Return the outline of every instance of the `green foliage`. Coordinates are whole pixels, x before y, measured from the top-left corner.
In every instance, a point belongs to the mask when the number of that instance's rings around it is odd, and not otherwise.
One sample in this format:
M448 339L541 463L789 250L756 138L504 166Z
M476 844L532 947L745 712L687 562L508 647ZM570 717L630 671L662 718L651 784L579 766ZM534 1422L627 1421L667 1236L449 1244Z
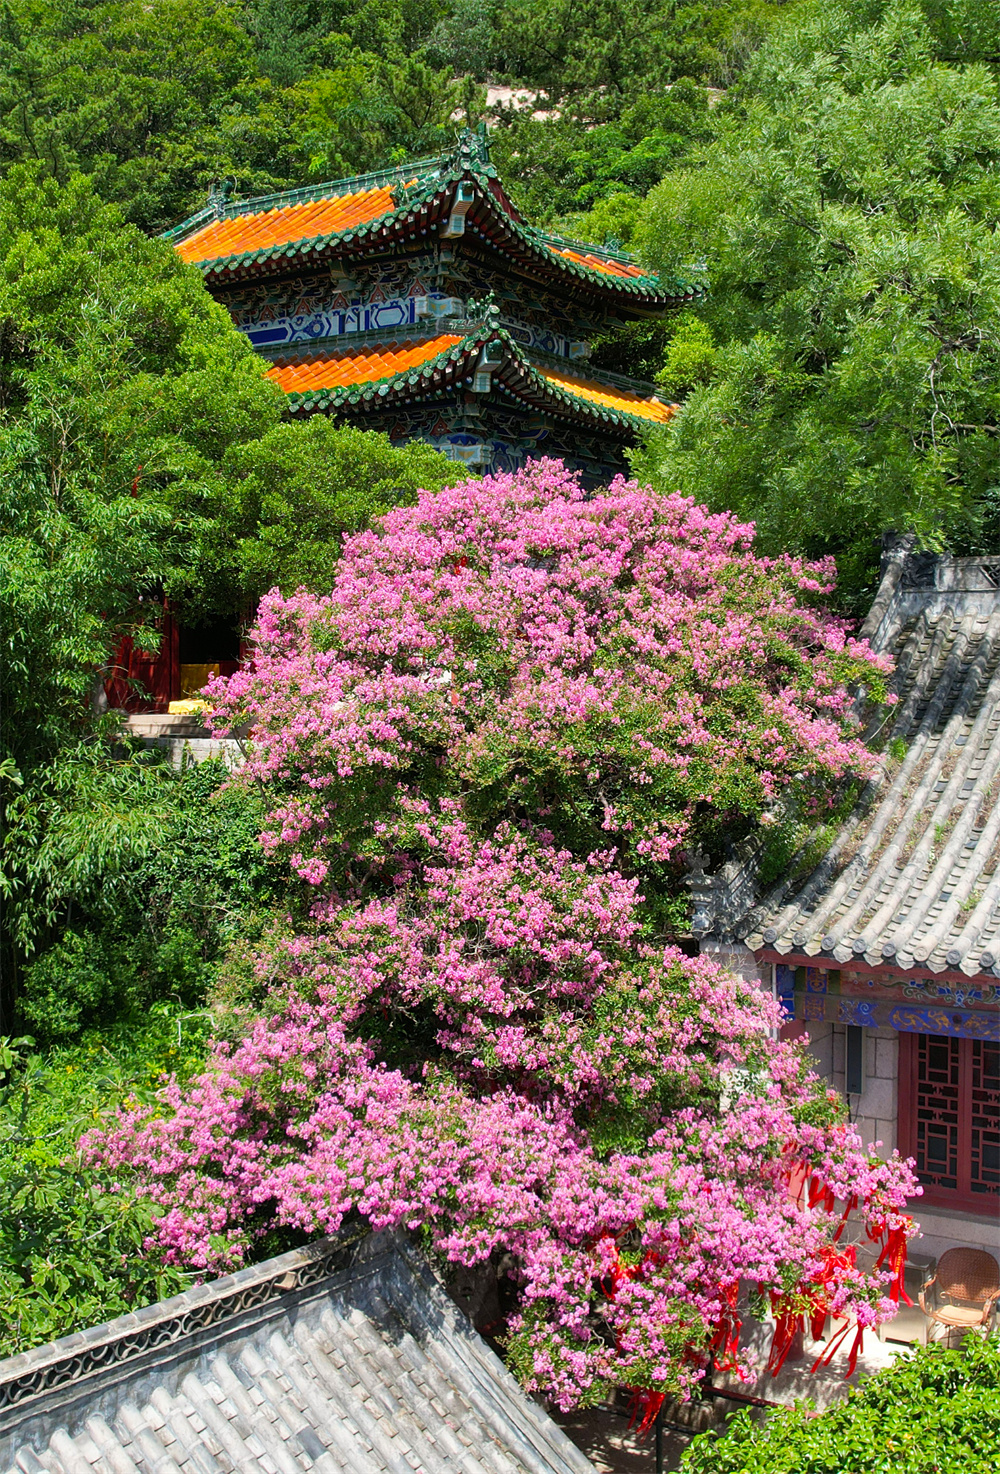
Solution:
M36 773L33 784L9 804L5 881L7 922L24 963L20 1011L38 1037L47 1040L74 1037L85 1023L134 1013L156 999L173 998L190 1007L201 1006L232 944L260 935L277 907L295 903L283 868L266 858L257 841L264 814L253 792L230 792L221 763L207 762L180 773L145 753L110 760L97 745L85 745Z
M705 97L693 109L674 85L683 78L725 87L737 76L773 21L798 0L540 0L331 0L107 0L6 0L0 10L0 168L31 161L64 185L76 170L92 176L99 194L148 231L159 231L199 209L212 182L231 176L243 194L264 193L316 179L359 172L448 146L458 115L476 121L485 101L478 84L501 78L541 94L541 109L555 115L540 126L513 114L504 121L503 160L535 213L548 218L583 208L622 187L644 193L702 130Z
M395 447L384 434L356 430L319 416L304 421L279 424L255 441L230 446L222 462L222 475L193 498L181 492L177 509L194 515L195 547L186 588L175 575L173 588L192 617L224 618L234 609L254 606L264 592L276 586L289 593L302 586L321 593L330 587L343 536L362 528L394 506L412 504L419 489L438 489L453 482L460 472L438 452L418 442Z
M514 186L519 201L530 219L564 224L568 229L601 243L607 234L620 235L612 222L600 235L600 217L589 214L575 220L574 212L590 212L619 195L641 197L689 152L694 143L707 141L711 131L707 90L686 77L653 92L609 95L601 92L567 101L555 117L534 118L529 112L506 111L493 137L493 155L505 179Z
M712 380L694 391L679 416L636 459L639 473L757 521L766 548L840 553L856 599L863 606L876 573L878 535L885 528L914 529L927 545L994 546L998 534L996 476L1000 393L1000 254L995 227L1000 207L1000 112L995 79L981 62L959 67L941 60L934 30L909 0L861 0L844 8L814 7L810 17L780 31L763 47L718 123L718 136L693 166L670 174L647 199L638 237L656 267L703 261L712 288L702 314L717 343Z
M77 1045L23 1058L26 1040L4 1041L20 1047L11 1061L0 1051L0 1355L9 1355L180 1291L191 1277L143 1254L143 1242L153 1225L149 1207L131 1197L117 1182L87 1166L78 1146L79 1135L126 1102L146 1102L169 1073L186 1079L202 1062L210 1022L206 1014L190 1014L171 1005L158 1005L142 1021L128 1021L85 1036Z
M453 145L455 130L453 114L464 112L467 124L476 122L483 100L480 89L465 86L446 70L432 68L421 51L407 56L393 49L387 59L352 50L337 67L325 69L302 86L308 102L305 137L310 149L309 170L313 178L328 178L363 172L419 155L443 151Z
M496 51L505 71L554 100L605 93L635 99L644 91L661 90L682 75L700 77L717 85L728 85L746 53L781 9L781 0L772 5L756 0L679 0L669 5L660 0L508 0L492 9Z
M148 240L97 199L90 184L77 177L65 188L21 168L8 174L0 189L0 626L4 632L5 700L2 713L2 748L19 763L44 758L81 725L97 674L126 632L147 641L151 589L170 586L178 566L193 569L190 531L175 513L217 477L220 458L230 445L257 437L277 423L284 403L253 352L203 288L197 272L183 266L169 246Z
M816 1417L801 1406L771 1413L764 1423L754 1422L746 1412L735 1415L722 1435L705 1432L694 1439L683 1457L682 1474L852 1474L992 1474L1000 1441L1000 1347L995 1337L985 1341L971 1334L956 1351L937 1346L915 1349L850 1392L848 1399Z
M667 393L679 397L702 385L710 383L715 367L715 344L710 325L695 314L688 312L680 315L676 321L667 346L664 367L657 376L657 382Z
M40 161L56 181L66 184L76 169L92 174L102 197L120 203L130 218L144 225L171 224L192 191L213 167L205 145L223 126L227 109L240 104L253 75L253 49L233 6L218 0L118 0L96 5L83 0L7 0L0 12L0 148L6 161Z

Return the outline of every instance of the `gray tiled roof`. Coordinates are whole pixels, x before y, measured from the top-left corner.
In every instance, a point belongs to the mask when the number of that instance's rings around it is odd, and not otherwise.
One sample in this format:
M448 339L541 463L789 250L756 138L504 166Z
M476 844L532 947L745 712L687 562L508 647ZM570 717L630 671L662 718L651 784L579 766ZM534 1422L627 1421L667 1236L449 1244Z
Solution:
M421 1259L401 1240L385 1235L323 1241L97 1328L0 1363L0 1468L12 1474L285 1474L316 1473L477 1474L593 1474L593 1466L518 1385L441 1288Z
M888 743L879 769L821 861L804 878L779 880L764 896L740 931L751 947L793 952L837 965L852 961L995 975L1000 946L1000 559L938 559L901 552L891 559L864 631L879 650L891 650L898 664L894 682L899 698L888 735L906 746Z

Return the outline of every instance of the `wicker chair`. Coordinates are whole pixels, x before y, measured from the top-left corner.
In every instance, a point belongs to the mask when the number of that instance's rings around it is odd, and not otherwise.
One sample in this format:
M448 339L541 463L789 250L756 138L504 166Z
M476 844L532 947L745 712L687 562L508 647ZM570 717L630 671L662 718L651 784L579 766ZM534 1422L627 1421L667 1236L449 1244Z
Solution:
M1000 1267L992 1255L984 1251L970 1248L952 1248L940 1257L935 1275L922 1286L919 1295L920 1307L930 1320L952 1330L963 1330L988 1326L1000 1293Z

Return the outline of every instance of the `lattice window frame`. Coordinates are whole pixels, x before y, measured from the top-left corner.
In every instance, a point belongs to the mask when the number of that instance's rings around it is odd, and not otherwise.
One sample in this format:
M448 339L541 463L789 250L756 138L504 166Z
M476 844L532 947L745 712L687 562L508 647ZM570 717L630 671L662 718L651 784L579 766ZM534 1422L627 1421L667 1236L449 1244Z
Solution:
M981 1065L987 1046L983 1041L906 1032L899 1035L898 1137L901 1154L917 1158L919 1169L925 1137L920 1127L929 1123L927 1093L921 1089L920 1068L922 1041L931 1041L954 1057L954 1112L941 1111L936 1125L948 1131L954 1188L938 1182L924 1181L924 1192L913 1204L918 1210L921 1204L995 1217L1000 1206L1000 1182L984 1191L973 1191L972 1180L974 1166L981 1165L983 1118L974 1101L982 1101Z

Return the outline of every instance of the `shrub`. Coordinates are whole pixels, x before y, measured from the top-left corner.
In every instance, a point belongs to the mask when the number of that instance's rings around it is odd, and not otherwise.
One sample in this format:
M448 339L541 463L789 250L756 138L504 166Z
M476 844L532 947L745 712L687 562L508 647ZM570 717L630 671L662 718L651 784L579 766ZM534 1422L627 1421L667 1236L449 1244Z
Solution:
M958 1350L932 1346L911 1351L849 1393L848 1399L817 1417L804 1407L789 1408L770 1414L764 1423L753 1422L747 1413L737 1414L721 1436L711 1432L697 1436L685 1453L682 1474L849 1474L992 1474L1000 1441L1000 1348L996 1336L986 1341L969 1335Z
M77 1044L11 1061L0 1073L0 1355L10 1355L181 1291L191 1282L190 1273L143 1253L143 1244L153 1229L152 1205L117 1187L109 1175L84 1163L76 1145L81 1131L124 1103L150 1102L167 1073L186 1079L202 1062L209 1018L202 1014L190 1015L168 1005L157 1005L141 1024L121 1024L86 1034Z

